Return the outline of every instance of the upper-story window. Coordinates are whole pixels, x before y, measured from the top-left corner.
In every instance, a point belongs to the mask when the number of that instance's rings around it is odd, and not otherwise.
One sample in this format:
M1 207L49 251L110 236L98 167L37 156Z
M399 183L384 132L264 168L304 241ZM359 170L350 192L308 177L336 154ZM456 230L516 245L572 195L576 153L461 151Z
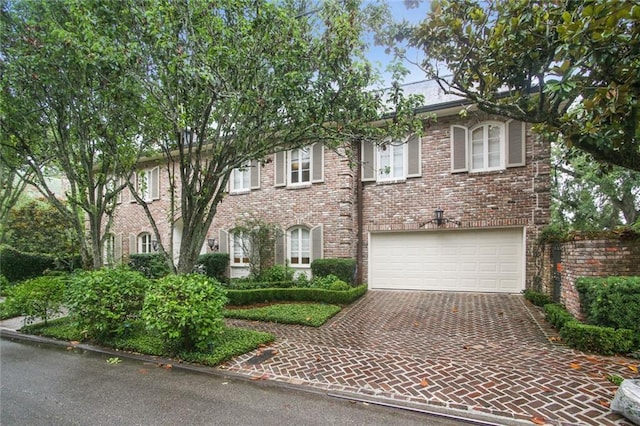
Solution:
M113 265L115 258L115 235L111 234L106 234L104 238L103 253L103 265Z
M324 169L323 165L324 159L324 148L322 143L316 143L310 146L287 151L283 151L275 153L275 186L304 186L313 183L323 182L324 178Z
M151 234L147 232L142 232L144 233L139 234L137 240L137 252L140 253L151 253L152 251L152 245Z
M230 181L231 193L248 192L253 189L259 189L260 185L260 170L258 161L251 161L246 163L242 167L233 169Z
M289 259L289 263L293 266L301 266L310 264L311 251L310 238L310 230L304 227L295 227L290 230Z
M159 168L157 165L156 167L142 170L136 174L136 190L142 199L147 202L160 199L160 187Z
M499 122L486 122L470 128L454 124L451 129L451 154L452 172L458 172L468 171L475 172L501 170L507 168L525 165L525 125L521 122L512 120L505 123Z
M389 142L377 145L369 142L363 142L362 147L362 181L368 181L389 182L406 180L408 178L417 177L421 176L421 141L419 137L414 135L408 138L404 141Z

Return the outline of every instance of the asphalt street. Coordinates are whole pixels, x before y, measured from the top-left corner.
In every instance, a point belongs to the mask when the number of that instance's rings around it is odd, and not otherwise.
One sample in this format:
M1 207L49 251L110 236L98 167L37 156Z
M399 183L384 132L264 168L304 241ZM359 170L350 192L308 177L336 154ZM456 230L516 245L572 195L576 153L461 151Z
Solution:
M463 422L358 402L353 402L280 386L267 380L252 382L215 375L193 372L174 367L168 368L155 362L128 359L76 349L70 350L45 344L0 339L0 424L4 426L15 425L287 425L458 425Z

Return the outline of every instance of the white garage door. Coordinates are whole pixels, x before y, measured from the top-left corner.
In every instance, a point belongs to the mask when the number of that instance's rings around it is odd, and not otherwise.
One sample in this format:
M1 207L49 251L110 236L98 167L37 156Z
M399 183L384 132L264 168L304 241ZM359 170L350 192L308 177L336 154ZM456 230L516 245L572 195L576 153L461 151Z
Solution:
M369 287L375 289L399 289L517 293L523 289L523 229L506 229L421 232L387 233L372 233L370 237L369 262Z

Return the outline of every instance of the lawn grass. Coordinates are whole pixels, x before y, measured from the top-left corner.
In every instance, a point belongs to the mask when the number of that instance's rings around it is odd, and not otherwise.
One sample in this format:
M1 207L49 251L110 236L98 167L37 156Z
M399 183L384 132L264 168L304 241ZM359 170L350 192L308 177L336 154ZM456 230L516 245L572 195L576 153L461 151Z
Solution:
M211 350L207 352L181 352L176 356L181 360L211 366L217 365L231 358L251 351L264 344L271 343L274 339L273 334L237 328L225 327L221 334L212 339ZM103 344L114 349L158 356L169 356L163 340L158 336L147 332L141 327L133 327L131 333L127 336L114 339ZM83 341L82 331L78 329L70 318L66 317L50 321L46 326L42 323L26 326L20 330L25 333L34 334L69 341Z
M242 309L225 309L223 313L225 317L230 318L280 323L287 324L296 324L308 326L318 327L322 325L342 309L336 305L293 303L291 304L275 304L262 307Z

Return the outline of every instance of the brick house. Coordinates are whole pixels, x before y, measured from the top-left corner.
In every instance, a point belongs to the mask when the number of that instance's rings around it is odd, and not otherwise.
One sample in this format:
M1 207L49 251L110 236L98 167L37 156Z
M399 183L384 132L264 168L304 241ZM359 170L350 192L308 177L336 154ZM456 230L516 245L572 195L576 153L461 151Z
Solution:
M442 93L427 82L407 86L408 91L424 93L427 102L420 112L425 114L425 131L421 138L415 136L383 146L365 144L351 147L360 157L360 166L351 167L344 148L329 149L318 143L306 148L272 154L261 163L254 162L243 169L233 170L228 194L219 206L207 237L216 239L220 251L230 253L230 277L243 276L248 270L239 239L232 231L242 217L251 216L278 225L284 236L276 243L275 262L288 264L301 273L309 273L310 263L317 258L358 258L363 280L370 288L494 292L519 292L533 283L533 258L538 232L548 223L550 215L550 146L534 135L526 124L483 113L462 100ZM130 252L152 252L151 229L140 207L125 194L114 219L112 244L116 257L127 256ZM150 183L145 195L163 236L168 239L171 232L166 218L169 204L168 179L157 160L141 164ZM438 224L433 215L440 209L445 220ZM177 238L181 232L179 222L173 232ZM210 251L205 242L202 252ZM464 107L466 115L459 114Z

